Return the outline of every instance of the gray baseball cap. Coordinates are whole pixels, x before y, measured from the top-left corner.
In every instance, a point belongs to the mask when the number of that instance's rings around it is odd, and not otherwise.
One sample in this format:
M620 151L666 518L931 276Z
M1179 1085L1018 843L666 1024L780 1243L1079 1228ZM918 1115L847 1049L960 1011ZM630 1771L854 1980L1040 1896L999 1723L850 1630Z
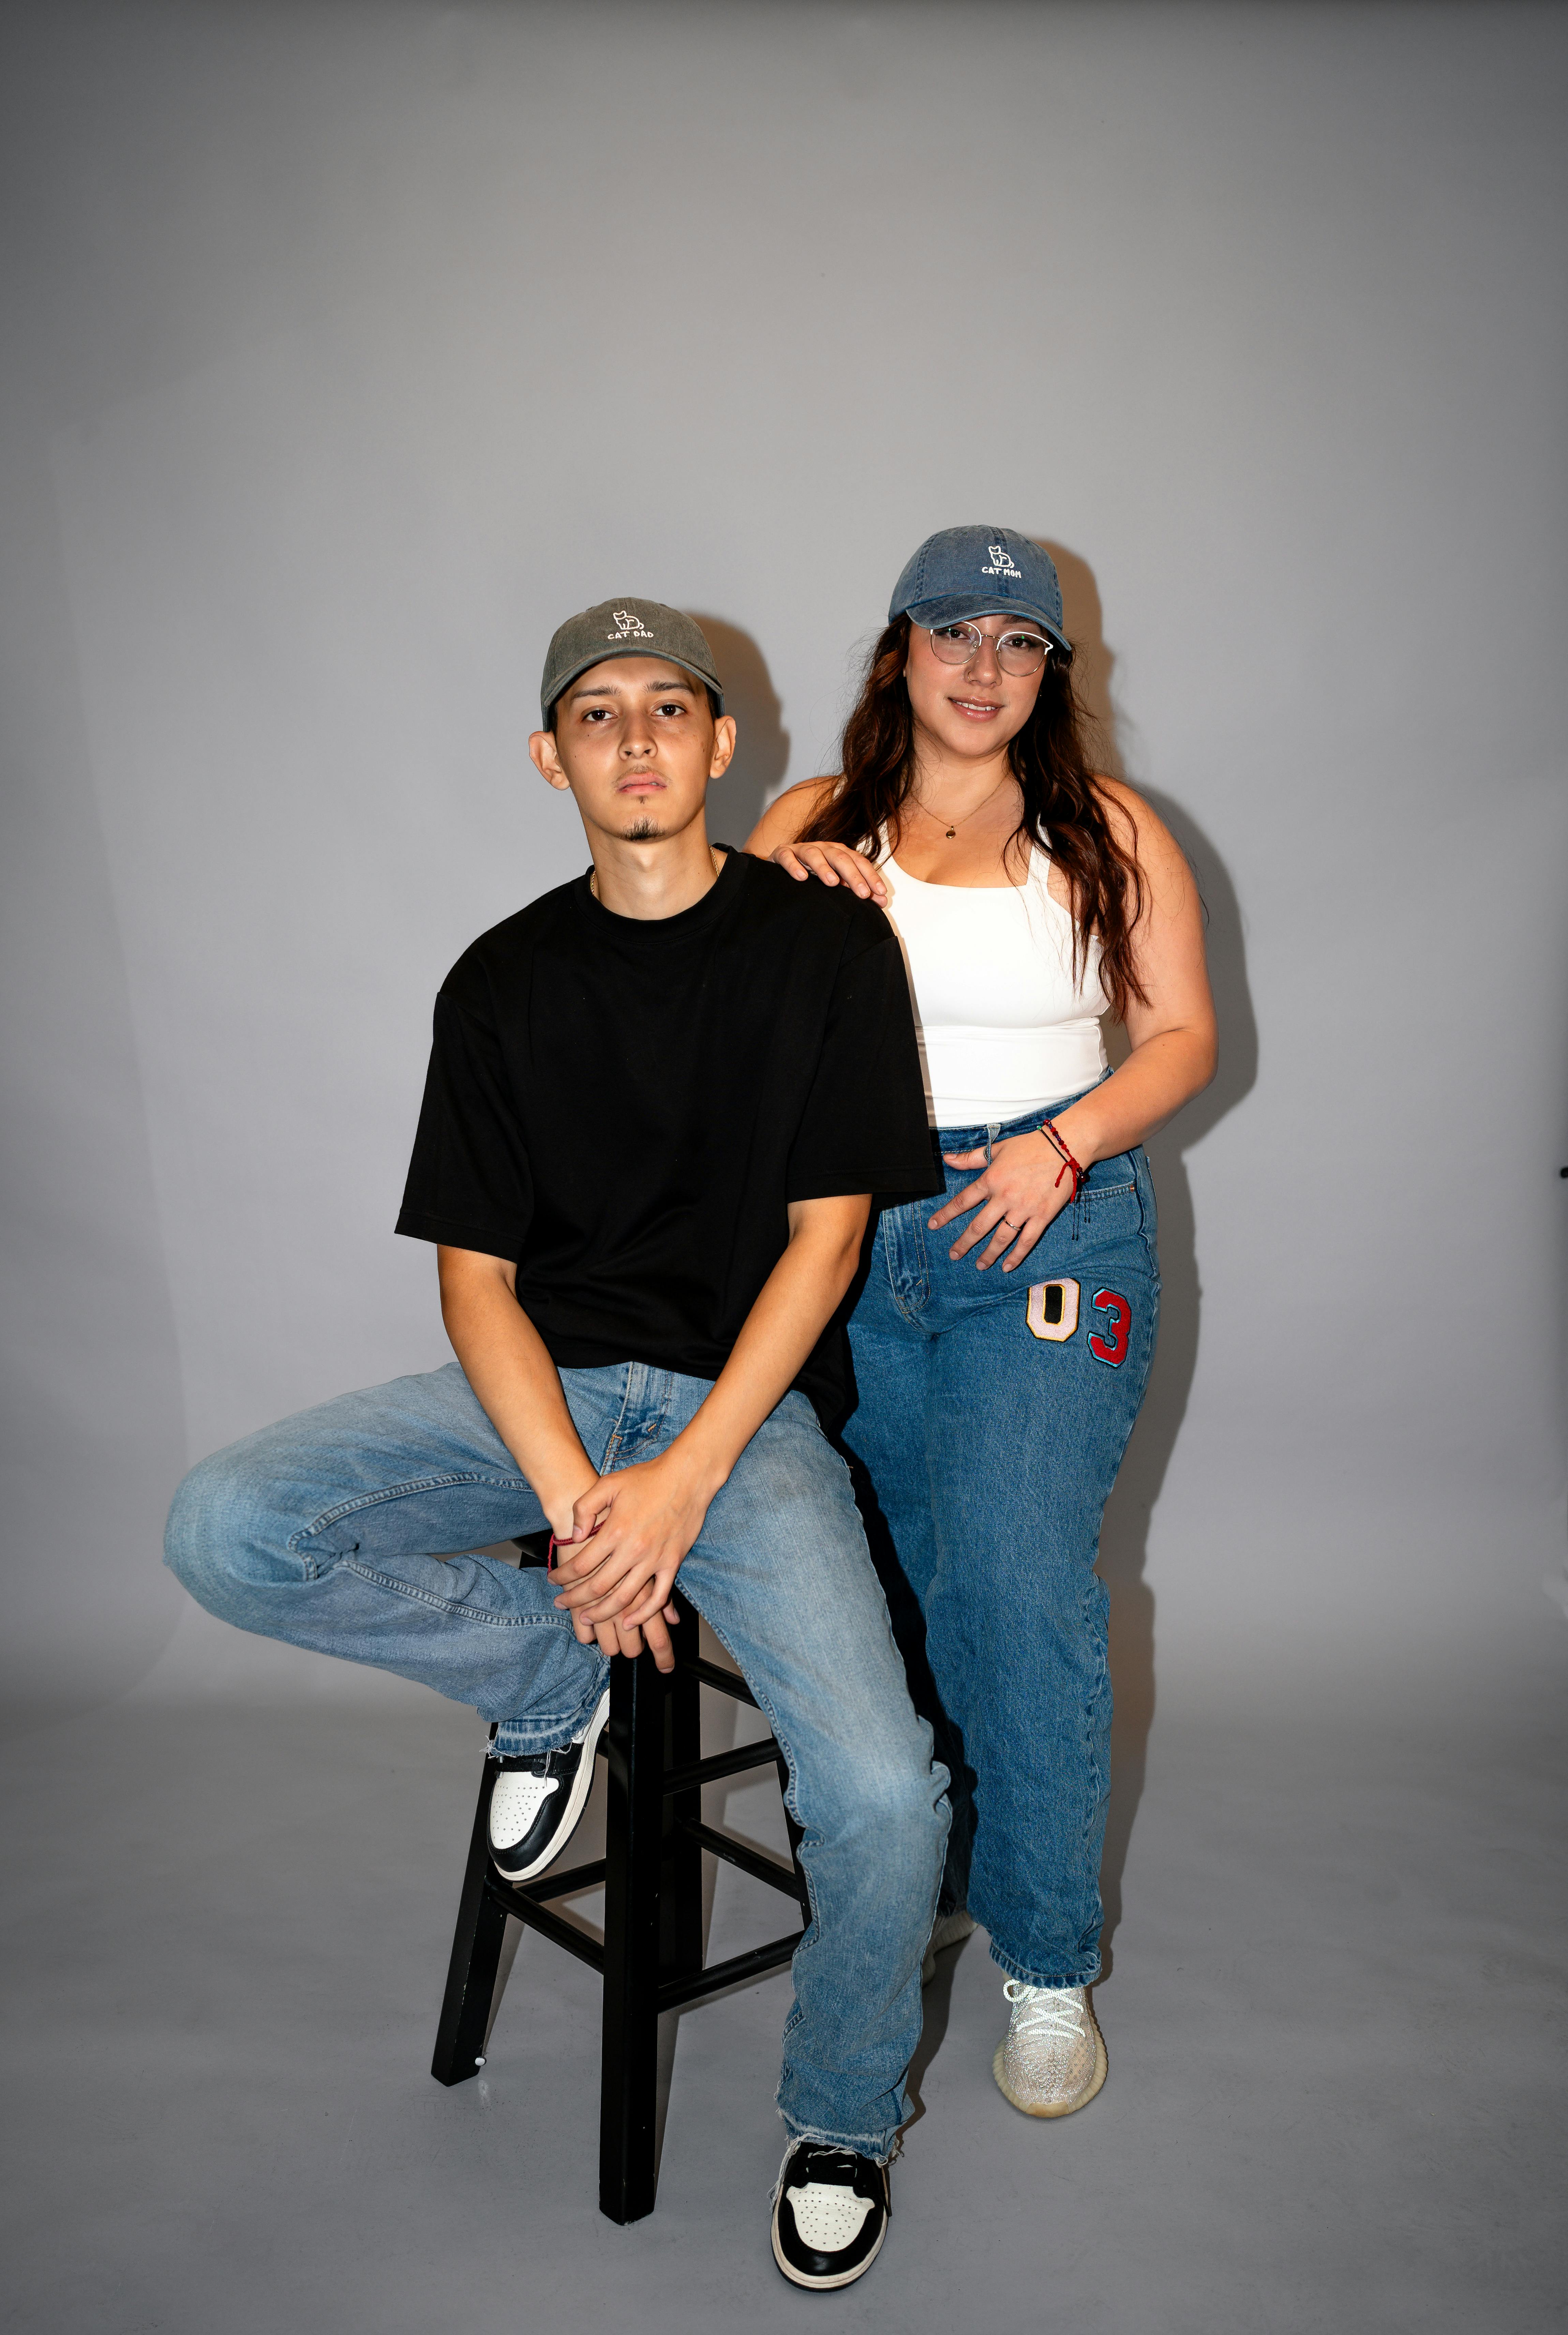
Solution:
M992 614L1030 616L1046 632L1065 663L1074 653L1063 631L1061 594L1054 562L1032 539L1015 531L997 527L969 526L946 529L931 536L917 548L896 582L889 609L889 623L903 614L923 626L938 626Z
M625 596L601 603L567 619L557 629L547 650L541 686L541 714L547 723L554 702L576 677L597 664L617 655L663 656L692 673L714 693L721 713L724 702L711 646L698 625L680 610L649 600Z

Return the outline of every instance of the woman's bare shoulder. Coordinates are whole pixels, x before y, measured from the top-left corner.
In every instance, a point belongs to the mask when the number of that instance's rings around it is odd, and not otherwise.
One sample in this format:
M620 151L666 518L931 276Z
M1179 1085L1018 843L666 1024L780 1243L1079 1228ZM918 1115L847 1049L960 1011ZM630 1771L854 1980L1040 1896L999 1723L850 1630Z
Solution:
M1154 816L1150 808L1127 781L1102 772L1094 772L1090 781L1094 792L1107 811L1118 840L1126 840L1131 833L1131 826L1142 818Z
M1178 849L1166 826L1150 804L1126 780L1098 772L1090 781L1108 815L1108 819L1118 842L1145 859L1152 852L1157 857Z
M765 810L746 846L748 851L765 857L779 846L794 842L832 795L839 781L834 777L818 777L799 782L784 790Z
M1186 895L1191 873L1185 852L1154 808L1125 780L1097 773L1091 783L1105 808L1116 842L1131 854L1143 874L1153 881L1157 896L1174 902Z

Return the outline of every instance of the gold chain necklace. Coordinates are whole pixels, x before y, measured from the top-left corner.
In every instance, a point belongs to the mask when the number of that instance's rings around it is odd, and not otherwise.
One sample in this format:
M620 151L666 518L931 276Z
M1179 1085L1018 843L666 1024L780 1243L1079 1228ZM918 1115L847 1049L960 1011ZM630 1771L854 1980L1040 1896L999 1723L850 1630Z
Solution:
M1009 780L1011 775L1010 771L973 810L953 822L944 826L945 839L953 839L959 828L979 814L979 810L984 809ZM916 794L914 798L917 808L936 824L944 825L942 816L928 809Z

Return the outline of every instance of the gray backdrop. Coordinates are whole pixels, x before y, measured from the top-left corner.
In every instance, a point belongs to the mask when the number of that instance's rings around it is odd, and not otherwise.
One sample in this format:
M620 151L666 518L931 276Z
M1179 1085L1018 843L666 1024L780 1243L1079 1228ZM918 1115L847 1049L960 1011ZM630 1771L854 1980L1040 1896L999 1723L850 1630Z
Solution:
M189 1608L157 1564L162 1509L189 1460L291 1408L445 1357L430 1252L392 1237L438 978L469 937L584 863L576 817L525 760L543 643L562 613L623 588L680 602L712 625L743 733L712 824L739 841L769 790L827 766L856 664L907 551L935 526L994 519L1050 540L1116 764L1147 789L1193 854L1208 903L1225 1056L1216 1087L1156 1144L1169 1305L1156 1381L1107 1532L1123 1716L1136 1743L1158 1690L1176 1700L1387 1695L1409 1681L1495 1691L1563 1657L1559 1303L1563 1205L1564 110L1568 18L1522 7L879 6L54 5L5 12L3 509L8 1442L6 1632L19 1703L88 1710L126 1694L378 1692L326 1662L231 1638Z

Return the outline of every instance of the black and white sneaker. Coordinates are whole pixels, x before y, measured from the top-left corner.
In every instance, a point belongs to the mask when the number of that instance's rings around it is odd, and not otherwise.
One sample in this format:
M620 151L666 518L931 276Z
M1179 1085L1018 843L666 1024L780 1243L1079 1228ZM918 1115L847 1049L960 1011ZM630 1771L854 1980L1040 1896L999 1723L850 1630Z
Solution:
M803 2288L825 2290L845 2287L864 2275L883 2244L890 2210L888 2171L864 2155L802 2141L792 2146L785 2158L775 2194L771 2245L779 2268L789 2280Z
M581 1817L592 1786L595 1749L609 1712L609 1692L605 1689L584 1732L564 1747L528 1756L501 1758L489 1811L489 1844L492 1862L502 1877L517 1884L535 1878L560 1855Z

